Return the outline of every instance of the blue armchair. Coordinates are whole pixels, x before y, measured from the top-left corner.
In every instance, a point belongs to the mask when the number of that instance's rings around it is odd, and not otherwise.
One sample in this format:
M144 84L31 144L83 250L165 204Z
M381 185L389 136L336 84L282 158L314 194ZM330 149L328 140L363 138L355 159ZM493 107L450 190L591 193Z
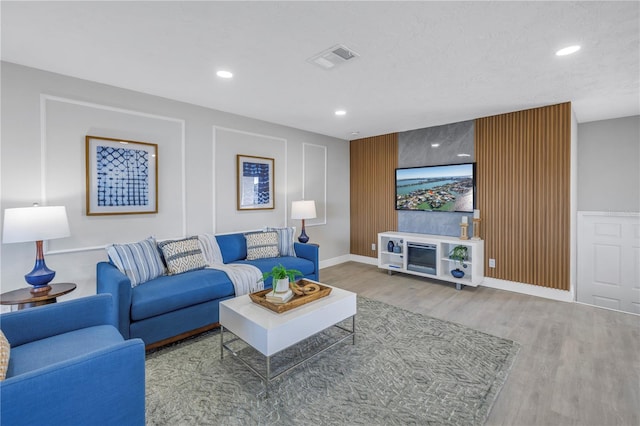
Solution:
M110 294L102 294L59 303L7 313L0 316L0 326L11 346L11 352L6 379L0 382L0 422L5 425L145 425L145 354L143 341L139 339L124 340L117 328Z

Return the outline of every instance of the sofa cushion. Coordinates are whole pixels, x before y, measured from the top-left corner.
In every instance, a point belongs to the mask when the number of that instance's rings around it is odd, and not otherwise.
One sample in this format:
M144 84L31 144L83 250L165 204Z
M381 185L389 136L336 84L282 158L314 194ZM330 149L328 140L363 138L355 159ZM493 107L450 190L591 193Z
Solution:
M267 227L266 230L269 231L276 231L278 235L278 248L280 256L296 256L294 248L294 238L295 228L291 227L277 228L273 228Z
M216 235L216 239L222 253L223 261L225 264L240 260L245 260L247 254L246 240L243 233L234 233L236 234Z
M148 318L200 303L233 295L234 291L233 285L224 272L212 269L201 269L177 275L159 277L133 289L132 294L131 319L136 321Z
M247 246L247 255L246 260L253 260L258 259L279 257L278 242L278 237L277 232L253 232L249 233L245 233L245 237Z
M0 381L4 380L6 376L8 366L10 357L10 345L3 332L0 329Z
M12 355L7 373L7 378L15 376L60 362L84 355L125 340L116 328L110 325L100 325L76 330L17 346L12 348Z
M163 275L165 271L164 265L160 257L155 239L152 236L142 241L136 243L124 244L115 244L107 247L107 253L113 264L130 279L132 288L133 287Z
M167 265L167 268L170 275L178 274L194 270L206 268L207 264L201 250L197 236L187 238L178 240L170 240L159 242L158 246L162 252Z

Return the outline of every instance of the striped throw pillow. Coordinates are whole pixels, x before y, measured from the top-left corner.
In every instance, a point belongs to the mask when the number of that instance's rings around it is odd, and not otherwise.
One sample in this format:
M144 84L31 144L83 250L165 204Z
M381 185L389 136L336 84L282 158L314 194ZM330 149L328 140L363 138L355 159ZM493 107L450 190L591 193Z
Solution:
M170 275L178 274L194 270L202 269L206 267L207 263L200 247L199 241L197 236L193 236L185 239L159 242L158 245L162 252L167 265L167 268Z
M245 236L247 247L247 260L252 260L266 258L279 257L278 242L278 236L277 232L252 232L250 233L246 233Z
M107 253L112 263L129 278L133 287L163 275L166 271L158 250L155 238L150 237L142 241L136 243L124 244L115 244L107 247Z
M273 231L277 232L278 236L278 248L280 256L296 256L294 248L294 239L295 229L294 227L274 228L267 227L266 230L269 231Z

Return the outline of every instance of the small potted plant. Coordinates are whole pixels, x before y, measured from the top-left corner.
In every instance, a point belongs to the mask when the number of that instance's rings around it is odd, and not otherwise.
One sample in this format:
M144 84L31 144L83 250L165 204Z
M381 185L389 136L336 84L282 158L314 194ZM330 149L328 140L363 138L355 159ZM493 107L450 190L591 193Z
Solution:
M304 276L300 271L293 269L289 269L285 268L282 264L277 264L279 265L274 266L270 272L264 272L261 281L263 281L272 276L272 287L274 293L279 293L286 292L289 288L289 283L294 282L296 276Z
M464 268L467 268L467 266L464 262L468 260L468 246L459 245L454 247L449 254L449 259L454 260L454 264L457 267L451 271L452 276L458 278L462 278L466 273L457 266L458 264Z

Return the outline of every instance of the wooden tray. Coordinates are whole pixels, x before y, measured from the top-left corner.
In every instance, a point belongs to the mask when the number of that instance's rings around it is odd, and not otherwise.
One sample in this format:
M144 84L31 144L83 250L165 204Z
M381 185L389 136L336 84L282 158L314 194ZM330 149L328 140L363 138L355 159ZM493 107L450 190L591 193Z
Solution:
M297 282L300 287L311 283L316 284L320 287L319 291L309 295L294 295L294 297L287 302L280 304L272 303L265 298L266 294L272 292L272 288L249 294L252 301L265 307L275 312L280 313L290 310L326 296L331 293L332 288L316 282L313 282L303 279Z

